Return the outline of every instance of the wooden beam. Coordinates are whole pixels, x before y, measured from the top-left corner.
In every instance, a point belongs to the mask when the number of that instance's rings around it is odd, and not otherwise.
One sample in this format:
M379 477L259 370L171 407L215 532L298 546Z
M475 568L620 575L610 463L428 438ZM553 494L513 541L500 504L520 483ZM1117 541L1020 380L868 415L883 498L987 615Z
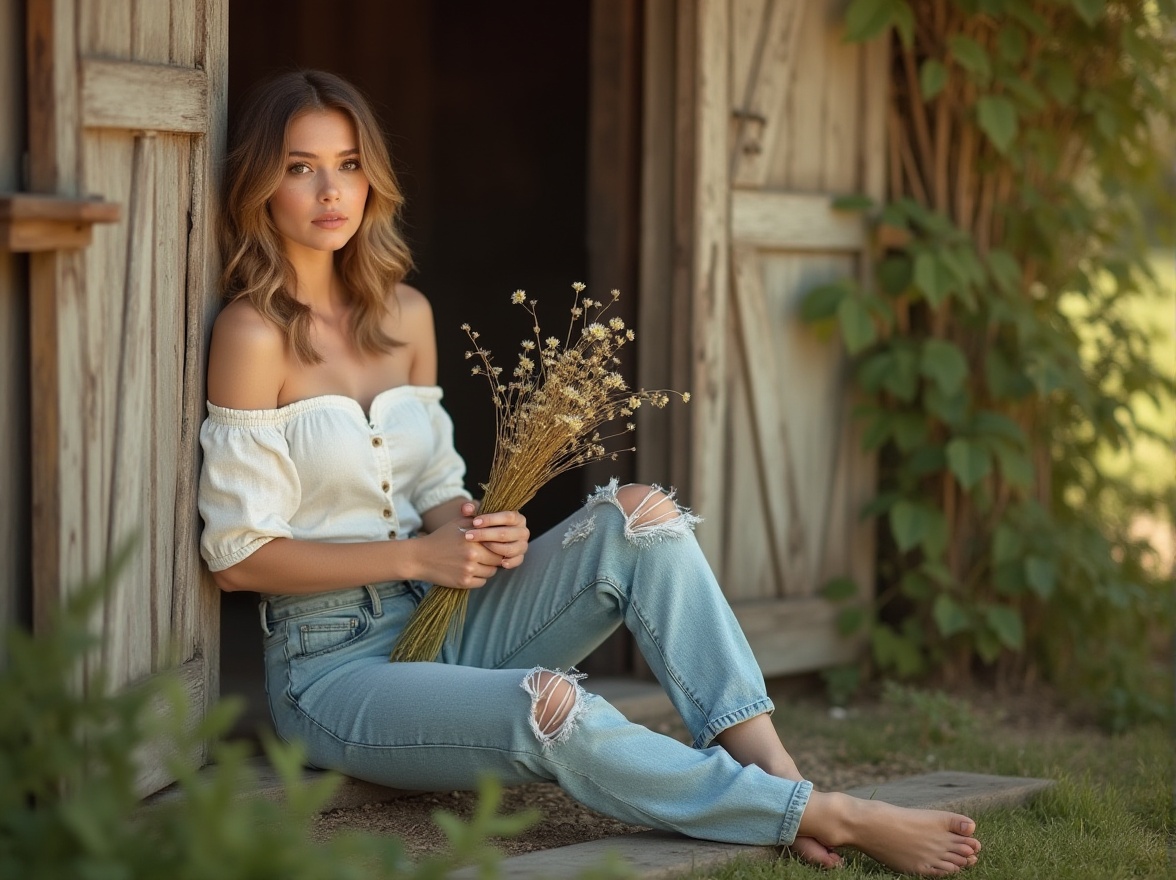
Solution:
M89 128L112 128L200 134L207 131L209 112L209 93L208 74L203 70L179 66L89 58L81 60L81 92L82 124Z
M732 194L731 220L732 241L739 244L790 251L859 251L867 245L866 226L859 212L833 210L831 197L826 194L816 194L735 190Z
M737 602L731 606L751 646L765 676L783 675L811 671L854 661L860 657L865 638L864 634L847 637L838 632L836 621L842 607L820 598L791 598L783 602L775 599Z
M92 224L116 222L120 215L120 205L96 200L76 200L45 195L22 194L0 194L0 248L23 253L86 247L92 239Z

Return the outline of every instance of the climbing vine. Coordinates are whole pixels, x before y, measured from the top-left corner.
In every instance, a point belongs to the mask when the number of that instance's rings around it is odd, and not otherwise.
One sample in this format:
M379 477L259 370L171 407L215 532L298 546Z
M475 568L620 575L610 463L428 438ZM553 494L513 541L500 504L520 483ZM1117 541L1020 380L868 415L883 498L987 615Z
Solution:
M938 670L950 680L986 667L1005 677L1038 675L1096 696L1109 721L1118 724L1163 712L1169 690L1156 657L1171 644L1172 586L1146 543L1130 538L1129 528L1141 513L1173 510L1173 483L1141 489L1097 466L1100 454L1150 437L1172 447L1172 428L1158 432L1136 418L1138 399L1173 400L1174 379L1149 360L1150 336L1126 316L1128 303L1156 289L1150 249L1172 238L1172 179L1155 134L1174 119L1170 71L1176 70L1176 3L1167 0L852 0L846 12L847 39L866 40L890 33L893 63L888 126L889 200L882 206L847 197L841 208L868 210L879 246L871 285L847 279L813 289L802 305L806 320L836 330L853 360L866 446L880 457L879 493L863 514L879 518L878 614L868 616L855 602L856 585L840 579L825 586L826 596L846 603L841 622L846 632L868 625L874 664L884 671L908 677Z

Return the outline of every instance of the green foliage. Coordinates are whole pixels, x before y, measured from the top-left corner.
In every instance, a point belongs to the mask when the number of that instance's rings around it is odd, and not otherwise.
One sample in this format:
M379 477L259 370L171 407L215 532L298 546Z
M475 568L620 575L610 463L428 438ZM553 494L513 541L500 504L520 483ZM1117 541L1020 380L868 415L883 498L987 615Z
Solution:
M0 668L0 848L0 880L265 880L358 880L371 876L439 880L460 864L477 864L483 877L496 877L499 855L487 840L516 834L535 821L535 814L499 815L500 787L491 779L482 784L477 812L468 823L441 812L434 817L448 838L448 851L411 864L398 839L357 834L343 835L321 845L308 834L311 818L324 807L339 779L334 776L308 784L302 780L302 753L290 745L268 742L265 751L285 784L284 804L243 796L253 778L245 745L224 741L238 707L225 702L196 724L186 723L187 708L180 683L170 679L144 687L112 692L96 675L82 686L81 663L96 641L86 625L107 591L104 578L84 587L71 597L52 630L35 638L17 629L7 635L5 664ZM204 740L210 741L213 764L198 775L185 759L171 760L183 798L144 807L136 789L136 758L146 746L161 746L172 756L197 754ZM622 876L615 866L605 867L592 876Z
M1170 457L1166 475L1142 484L1098 466L1110 453L1151 438L1172 450L1173 426L1148 424L1138 417L1140 403L1170 409L1176 393L1171 366L1152 359L1149 332L1130 319L1133 304L1155 291L1149 247L1172 239L1174 207L1166 152L1157 147L1156 129L1176 123L1176 97L1170 76L1176 56L1176 3L1089 0L852 0L845 15L848 39L867 39L892 30L896 60L893 118L906 134L890 184L892 199L869 216L903 242L878 255L872 285L845 278L810 291L801 313L818 328L834 327L853 361L865 447L880 457L880 492L862 513L880 520L879 617L867 620L874 664L898 676L970 674L978 662L1008 676L1036 670L1096 701L1112 726L1167 713L1170 668L1158 660L1172 643L1172 582L1129 529L1142 513L1164 519L1176 498Z

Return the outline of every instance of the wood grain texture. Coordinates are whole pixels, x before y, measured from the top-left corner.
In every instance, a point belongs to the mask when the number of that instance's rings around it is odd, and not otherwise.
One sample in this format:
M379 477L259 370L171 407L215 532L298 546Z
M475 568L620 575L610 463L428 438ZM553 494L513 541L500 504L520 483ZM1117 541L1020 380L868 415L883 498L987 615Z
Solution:
M80 89L54 90L38 115L38 138L48 151L33 166L44 192L99 192L127 208L119 222L101 225L85 252L55 252L33 257L35 394L43 400L33 418L39 439L34 467L38 618L48 617L65 587L101 571L131 535L139 542L102 612L103 664L115 684L141 681L179 663L186 693L201 717L217 688L219 600L199 561L195 487L199 470L197 436L204 400L204 356L215 308L218 262L213 233L219 164L224 154L227 17L225 0L185 0L167 5L137 0L94 0L80 10L65 0L36 0L29 44L39 46L40 73L29 78L49 90L61 83L80 83ZM145 791L169 781L160 757L144 770Z
M833 210L833 195L789 192L737 190L732 193L731 218L731 238L740 243L770 249L783 249L791 251L857 251L867 244L867 232L860 213Z
M198 69L169 65L110 60L88 57L81 62L83 124L90 128L142 129L163 132L204 133L208 126L209 109L208 73Z

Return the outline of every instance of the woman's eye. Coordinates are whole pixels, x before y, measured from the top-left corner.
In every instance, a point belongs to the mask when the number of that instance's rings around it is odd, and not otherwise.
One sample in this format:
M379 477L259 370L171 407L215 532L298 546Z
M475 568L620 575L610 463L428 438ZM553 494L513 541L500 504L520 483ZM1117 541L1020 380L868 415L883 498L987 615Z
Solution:
M310 172L310 167L305 163L298 162L292 165L288 168L288 172L296 174L304 174Z
M343 162L342 169L351 171L359 170L361 166L357 159L350 159Z

